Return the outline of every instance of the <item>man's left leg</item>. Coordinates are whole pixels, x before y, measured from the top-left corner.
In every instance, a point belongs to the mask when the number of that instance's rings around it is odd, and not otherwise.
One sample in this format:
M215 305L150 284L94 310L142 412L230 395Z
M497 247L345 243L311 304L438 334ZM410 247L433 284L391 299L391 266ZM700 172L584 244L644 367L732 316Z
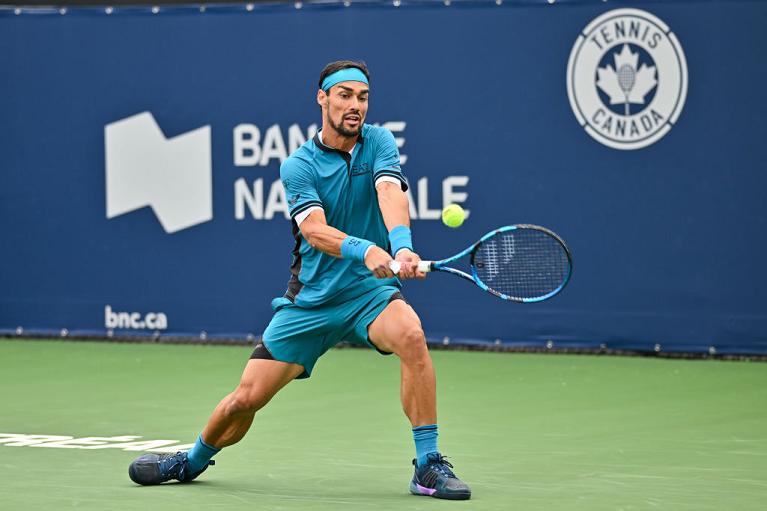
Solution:
M468 486L457 478L451 470L452 466L437 450L436 378L419 317L406 301L397 299L388 304L381 314L369 325L368 334L370 341L381 350L395 353L401 360L401 399L403 408L411 423L418 457L414 460L415 474L410 486L411 493L421 495L428 495L440 498L461 500L470 498L471 492Z

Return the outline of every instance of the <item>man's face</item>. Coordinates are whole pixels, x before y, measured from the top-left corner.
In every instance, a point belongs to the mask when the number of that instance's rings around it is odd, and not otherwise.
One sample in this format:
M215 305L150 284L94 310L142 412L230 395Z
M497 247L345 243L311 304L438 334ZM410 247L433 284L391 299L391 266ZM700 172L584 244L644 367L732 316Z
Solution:
M367 113L369 89L366 84L354 81L347 81L334 85L325 95L321 90L318 99L332 128L344 137L353 137L359 134ZM323 93L326 97L322 98Z

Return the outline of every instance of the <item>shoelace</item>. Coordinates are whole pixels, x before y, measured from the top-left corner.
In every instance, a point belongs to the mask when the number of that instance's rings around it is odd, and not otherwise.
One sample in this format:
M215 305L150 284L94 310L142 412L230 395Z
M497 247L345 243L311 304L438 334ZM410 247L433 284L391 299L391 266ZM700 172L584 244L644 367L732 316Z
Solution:
M183 453L179 452L165 459L160 462L160 469L161 473L168 474L175 478L176 478L182 475L183 467L183 462L184 458Z
M436 456L428 458L429 460L429 467L448 477L456 477L454 473L450 469L454 468L452 464L445 457L440 454Z

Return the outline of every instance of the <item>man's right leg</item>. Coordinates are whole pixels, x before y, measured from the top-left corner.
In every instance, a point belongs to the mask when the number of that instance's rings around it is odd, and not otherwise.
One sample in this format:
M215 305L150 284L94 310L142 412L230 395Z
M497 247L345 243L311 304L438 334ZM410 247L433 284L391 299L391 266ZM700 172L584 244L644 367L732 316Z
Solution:
M133 462L129 469L129 475L134 482L144 485L158 484L175 478L183 482L191 481L207 468L210 457L221 448L234 444L244 437L253 421L255 413L269 402L278 391L302 373L304 369L301 365L266 359L249 359L238 387L218 404L191 453L199 449L210 449L207 458L200 463L198 451L197 466L191 466L187 453L181 453L164 455L150 454L142 456Z
M240 383L234 391L221 400L215 409L201 435L204 442L217 449L232 445L242 439L250 427L257 411L267 404L276 393L305 370L302 366L275 360L259 359L250 359L244 371Z

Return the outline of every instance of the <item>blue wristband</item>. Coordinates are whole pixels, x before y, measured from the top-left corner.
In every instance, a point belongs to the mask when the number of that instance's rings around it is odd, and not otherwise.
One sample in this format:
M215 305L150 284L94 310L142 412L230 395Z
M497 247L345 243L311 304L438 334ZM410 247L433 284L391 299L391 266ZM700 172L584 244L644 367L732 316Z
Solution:
M391 247L391 253L394 257L399 250L406 248L412 251L413 247L411 231L406 225L399 225L392 229L389 234L389 239Z
M375 245L375 244L369 241L351 236L347 236L343 241L341 247L341 254L342 258L355 260L364 263L365 253L369 247Z

